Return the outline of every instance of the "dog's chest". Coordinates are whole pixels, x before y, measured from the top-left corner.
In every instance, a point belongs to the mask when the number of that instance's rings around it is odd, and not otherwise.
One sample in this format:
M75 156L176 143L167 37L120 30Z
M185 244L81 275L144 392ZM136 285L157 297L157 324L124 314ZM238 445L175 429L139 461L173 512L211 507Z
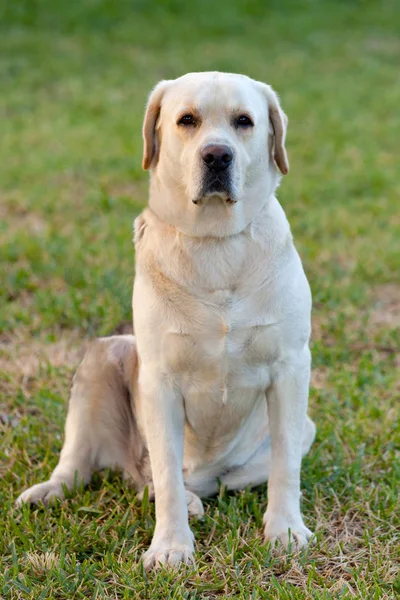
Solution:
M261 291L244 297L238 292L226 288L209 294L206 299L198 299L194 311L192 306L193 323L177 331L172 327L165 332L163 343L163 354L167 371L179 375L191 375L198 371L211 370L221 374L235 372L238 364L251 366L255 366L268 362L271 357L271 327L274 323L263 300Z
M268 317L259 293L245 296L238 291L225 289L215 291L203 301L199 300L198 315L200 321L184 332L169 331L164 335L163 346L164 366L168 373L173 376L181 390L185 403L187 421L193 434L211 446L215 443L220 443L223 436L233 437L251 413L257 401L270 383L269 366L274 355L274 345L270 330L273 325Z

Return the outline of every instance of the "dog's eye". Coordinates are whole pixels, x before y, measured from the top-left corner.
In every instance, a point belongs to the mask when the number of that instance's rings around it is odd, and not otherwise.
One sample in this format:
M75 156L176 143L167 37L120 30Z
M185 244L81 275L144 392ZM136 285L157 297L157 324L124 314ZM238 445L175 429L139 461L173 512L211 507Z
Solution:
M189 126L195 126L196 124L195 118L190 114L184 114L178 121L178 125Z
M253 123L251 119L246 115L240 115L235 121L235 126L238 127L249 127L253 126Z

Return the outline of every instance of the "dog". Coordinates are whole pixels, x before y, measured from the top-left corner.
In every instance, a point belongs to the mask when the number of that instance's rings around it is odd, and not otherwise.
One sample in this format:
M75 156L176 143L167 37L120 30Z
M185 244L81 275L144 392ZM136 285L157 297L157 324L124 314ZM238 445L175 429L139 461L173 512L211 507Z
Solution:
M136 272L133 295L134 334L99 339L92 343L74 378L66 423L65 440L59 462L49 480L22 492L16 503L48 504L79 482L88 483L94 470L109 466L121 469L133 482L139 495L147 488L155 498L156 526L150 547L143 556L146 570L161 565L173 566L194 561L194 541L187 515L203 515L201 498L216 494L221 484L231 491L268 482L268 505L263 519L265 540L284 549L291 543L297 548L305 547L312 535L304 523L300 509L300 482L301 458L308 452L315 437L315 425L307 415L310 368L310 339L311 292L284 213L275 195L280 179L289 169L285 143L287 118L272 87L243 75L207 72L187 74L177 79L160 82L150 94L143 125L144 150L143 168L151 171L149 205L135 221Z

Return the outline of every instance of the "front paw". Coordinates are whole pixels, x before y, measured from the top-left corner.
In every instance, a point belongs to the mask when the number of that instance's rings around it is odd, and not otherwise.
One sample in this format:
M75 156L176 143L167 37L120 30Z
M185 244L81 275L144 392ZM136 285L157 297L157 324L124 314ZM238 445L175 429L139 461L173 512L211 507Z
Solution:
M159 535L155 535L152 541L150 548L144 553L143 558L144 567L146 571L162 566L171 567L176 567L183 564L187 565L194 564L194 552L193 535L189 531L189 535L181 536L175 536L171 539L167 536Z
M313 535L311 531L305 526L301 516L293 518L288 518L279 514L269 514L266 512L263 519L264 525L264 533L265 541L271 543L272 549L278 553L290 550L296 551L307 546Z

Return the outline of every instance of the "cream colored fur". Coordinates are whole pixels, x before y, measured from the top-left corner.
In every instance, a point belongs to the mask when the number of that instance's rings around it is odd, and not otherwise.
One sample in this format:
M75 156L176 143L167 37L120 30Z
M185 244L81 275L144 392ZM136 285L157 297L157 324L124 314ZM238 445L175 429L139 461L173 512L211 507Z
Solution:
M195 73L158 84L150 97L144 124L144 168L151 168L149 207L135 221L136 273L133 298L135 335L99 339L92 344L74 379L66 425L66 436L59 463L49 481L25 490L16 502L47 503L54 497L63 497L63 484L72 489L75 481L89 482L93 470L108 466L120 468L131 478L140 494L148 484L156 502L156 527L151 545L143 557L147 569L160 564L174 565L193 560L194 544L187 513L202 515L201 497L217 493L219 481L232 490L268 482L268 505L264 517L265 540L288 546L289 532L294 545L305 546L311 535L300 513L300 458L311 448L316 428L307 415L310 362L309 348L311 297L307 280L293 242L289 224L275 194L282 173L289 171L285 143L287 120L271 87L243 76L220 73ZM233 152L228 191L204 193L205 168L200 151L211 144L227 145ZM249 115L255 126L240 128L235 124L238 114ZM195 115L195 127L179 125L182 114Z

